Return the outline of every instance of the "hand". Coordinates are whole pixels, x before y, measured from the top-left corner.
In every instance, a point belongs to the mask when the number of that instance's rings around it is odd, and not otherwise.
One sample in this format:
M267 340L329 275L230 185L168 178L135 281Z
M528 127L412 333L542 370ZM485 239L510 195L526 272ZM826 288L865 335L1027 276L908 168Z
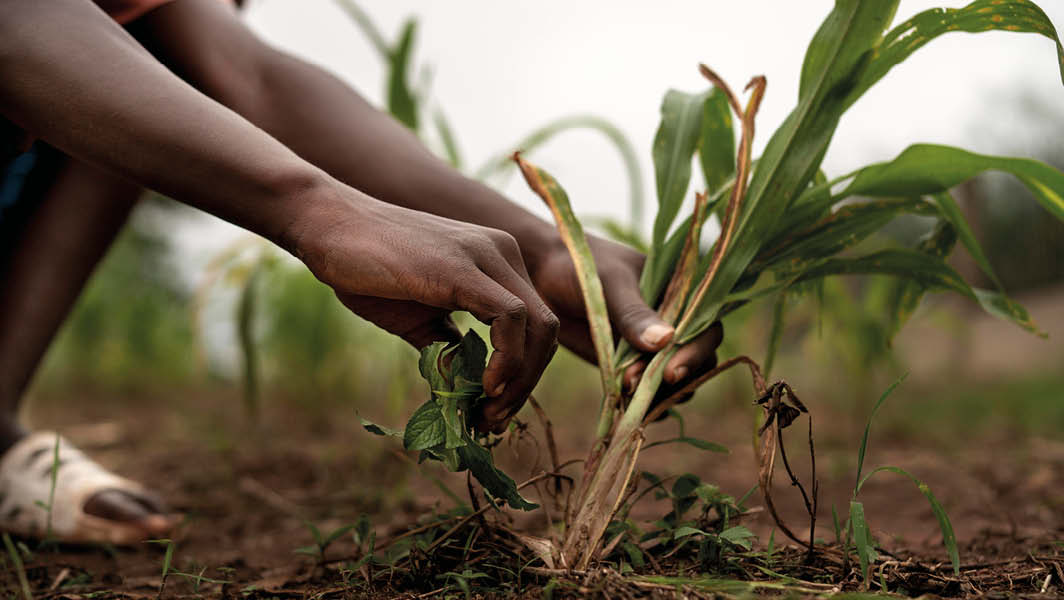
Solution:
M434 341L457 341L458 333L448 314L454 310L466 310L491 327L491 342L495 349L484 372L483 385L489 401L484 405L478 428L500 432L529 395L557 347L558 320L534 289L515 239L507 233L378 202L349 188L342 189L349 201L330 204L331 208L311 207L291 237L295 252L319 279L333 288L341 301L353 311L420 348Z
M670 342L675 330L662 320L656 312L643 301L639 289L639 277L645 258L642 254L626 246L589 235L588 240L603 287L608 311L615 331L637 349L646 352L657 352ZM596 361L584 304L573 264L564 246L560 242L541 257L532 275L536 288L561 321L560 342L578 355L592 363ZM719 321L693 341L681 347L667 364L663 376L664 383L657 398L664 398L701 374L715 367L717 362L716 351L722 340L723 329ZM642 360L626 369L623 381L626 389L634 389L647 363Z

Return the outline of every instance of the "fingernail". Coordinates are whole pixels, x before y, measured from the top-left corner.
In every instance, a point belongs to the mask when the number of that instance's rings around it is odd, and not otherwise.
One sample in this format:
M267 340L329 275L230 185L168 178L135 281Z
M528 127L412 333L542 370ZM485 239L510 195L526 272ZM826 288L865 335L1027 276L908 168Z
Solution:
M507 382L502 382L497 386L492 393L492 397L498 397L502 395L507 385Z
M658 347L665 343L671 336L674 332L673 328L663 324L657 323L646 328L641 335L641 340L649 346Z
M673 382L677 382L681 381L685 378L689 371L688 367L682 365L673 369Z

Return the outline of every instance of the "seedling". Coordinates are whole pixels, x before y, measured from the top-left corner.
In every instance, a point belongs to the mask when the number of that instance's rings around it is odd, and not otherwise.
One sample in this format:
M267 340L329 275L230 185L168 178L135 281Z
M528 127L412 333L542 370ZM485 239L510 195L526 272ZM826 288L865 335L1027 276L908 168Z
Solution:
M311 534L314 540L314 545L301 547L294 550L295 553L317 556L320 564L325 562L325 552L330 545L347 533L356 529L357 524L350 524L342 526L324 535L315 524L309 521L304 521L304 526Z
M904 469L894 466L880 466L866 475L862 476L865 457L873 418L887 398L905 378L904 376L886 389L877 402L869 415L861 442L859 446L855 483L850 504L850 512L845 527L848 536L851 532L854 546L857 552L862 577L867 587L871 577L870 568L878 557L875 548L875 542L871 535L863 505L857 498L863 486L872 476L882 472L891 472L906 477L912 481L927 499L936 518L943 538L943 543L949 554L954 574L960 576L960 561L958 548L952 524L944 508L931 491L928 485ZM836 537L839 538L838 516L834 514ZM848 548L847 542L843 547Z

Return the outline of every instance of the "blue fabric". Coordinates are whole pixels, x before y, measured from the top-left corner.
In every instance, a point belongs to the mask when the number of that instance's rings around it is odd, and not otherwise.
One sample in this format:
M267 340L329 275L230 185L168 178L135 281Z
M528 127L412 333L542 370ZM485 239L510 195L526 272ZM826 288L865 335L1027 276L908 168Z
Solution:
M34 147L28 151L11 160L8 164L0 173L0 224L4 219L4 213L18 202L21 197L27 178L32 171L38 160L38 149Z

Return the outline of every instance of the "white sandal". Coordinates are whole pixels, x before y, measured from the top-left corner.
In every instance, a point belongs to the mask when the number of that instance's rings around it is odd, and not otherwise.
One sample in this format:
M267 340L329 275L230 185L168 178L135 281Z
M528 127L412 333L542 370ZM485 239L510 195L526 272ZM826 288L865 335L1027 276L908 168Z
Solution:
M134 521L115 521L88 514L84 509L85 505L95 494L107 490L116 490L137 497L151 496L142 485L107 471L59 435L58 465L49 533L49 511L47 507L52 485L52 471L57 433L44 431L28 435L11 447L0 459L0 530L23 536L40 538L50 534L52 538L65 542L92 542L125 545L164 535L177 523L173 515L152 514L143 519Z

